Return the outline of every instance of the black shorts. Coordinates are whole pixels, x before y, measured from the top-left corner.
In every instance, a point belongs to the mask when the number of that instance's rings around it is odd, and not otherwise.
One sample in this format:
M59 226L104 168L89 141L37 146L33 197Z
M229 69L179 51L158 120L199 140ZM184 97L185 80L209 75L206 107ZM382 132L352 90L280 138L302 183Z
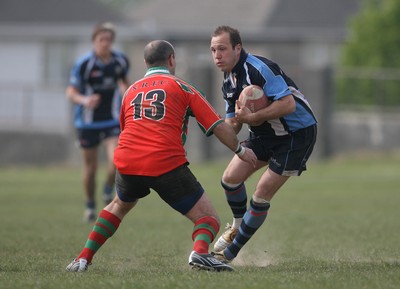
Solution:
M116 191L120 199L125 202L133 202L138 199L145 197L150 193L150 189L154 189L162 199L174 209L184 214L191 210L204 193L204 190L186 164L185 164L167 173L157 177L149 176L126 175L120 174L117 170L116 177Z
M119 125L111 127L102 129L77 129L77 135L79 143L80 148L90 148L95 147L99 145L101 141L109 137L118 136L120 135L120 127Z
M306 163L312 152L316 141L317 131L317 126L315 125L302 129L285 136L273 137L256 136L251 133L249 138L243 143L243 145L252 149L259 160L268 162L270 169L276 173L283 176L299 176L306 168Z

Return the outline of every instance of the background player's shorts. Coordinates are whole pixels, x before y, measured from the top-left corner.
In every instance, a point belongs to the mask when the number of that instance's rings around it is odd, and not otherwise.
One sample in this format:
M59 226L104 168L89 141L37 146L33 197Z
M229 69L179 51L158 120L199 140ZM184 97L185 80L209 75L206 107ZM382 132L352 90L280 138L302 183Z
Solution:
M99 145L101 141L109 137L119 136L120 134L120 127L119 125L111 127L102 129L77 129L77 134L79 145L82 148L91 148L95 147Z
M128 175L120 174L117 170L116 177L116 190L119 198L125 202L133 202L138 199L145 197L150 193L150 189L154 189L164 201L170 205L174 209L183 214L185 214L191 210L204 193L204 190L186 164L185 164L167 173L157 177L151 176L146 176Z
M259 160L268 162L270 169L276 173L283 176L299 176L306 168L306 163L312 152L316 141L317 130L317 126L314 125L306 128L301 129L286 136L272 137L255 136L253 133L243 144L243 145L252 149Z

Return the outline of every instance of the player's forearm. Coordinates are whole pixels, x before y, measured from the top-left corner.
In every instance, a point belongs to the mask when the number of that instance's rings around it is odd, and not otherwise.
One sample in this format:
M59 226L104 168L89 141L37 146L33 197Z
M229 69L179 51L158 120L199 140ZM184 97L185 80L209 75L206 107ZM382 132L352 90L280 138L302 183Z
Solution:
M72 87L68 87L66 91L66 95L69 100L73 103L78 104L85 104L86 100L85 96L80 94L79 91Z
M234 130L231 126L224 122L222 122L214 128L213 132L215 136L219 139L219 141L229 148L231 151L236 152L238 148L239 145L239 141Z
M278 100L273 102L267 107L249 115L247 120L243 121L251 125L258 124L258 125L265 121L276 119L280 118L294 112L296 109L296 104L294 99L292 95L288 95Z
M254 153L251 149L243 147L240 143L237 137L235 132L231 126L225 122L221 122L213 131L214 135L216 135L218 139L238 156L242 160L256 167L257 159L256 155Z

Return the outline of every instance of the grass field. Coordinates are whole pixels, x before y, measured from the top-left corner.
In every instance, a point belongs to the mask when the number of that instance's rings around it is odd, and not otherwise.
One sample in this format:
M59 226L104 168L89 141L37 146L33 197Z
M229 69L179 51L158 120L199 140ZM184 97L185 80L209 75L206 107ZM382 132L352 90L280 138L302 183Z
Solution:
M155 193L145 199L126 217L117 233L101 248L88 272L81 274L66 273L65 267L80 251L93 225L82 223L82 198L80 178L80 167L24 167L0 168L0 258L0 288L58 288L119 288L216 288L220 289L247 288L338 288L342 289L351 288L400 288L400 157L396 155L380 155L361 158L348 157L325 162L310 163L308 171L299 178L292 178L273 200L270 213L264 225L242 251L234 262L235 272L216 273L191 270L186 263L192 246L191 237L192 224L161 202ZM219 213L223 224L232 220L218 181L226 161L213 163L193 164L191 168L210 195ZM258 173L250 179L247 186L250 193L253 189Z

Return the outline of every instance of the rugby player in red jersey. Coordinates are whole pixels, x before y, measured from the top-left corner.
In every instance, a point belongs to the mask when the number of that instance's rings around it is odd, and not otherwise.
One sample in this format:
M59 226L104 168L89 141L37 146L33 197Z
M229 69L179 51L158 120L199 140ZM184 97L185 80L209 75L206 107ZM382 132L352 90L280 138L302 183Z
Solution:
M189 266L214 271L233 271L232 267L217 260L209 254L209 246L219 231L220 223L217 213L201 185L189 169L184 146L186 138L189 117L194 116L206 136L214 135L242 160L255 165L256 157L252 150L241 146L232 127L224 122L201 93L193 86L174 75L176 65L174 48L169 42L162 40L155 40L146 45L143 56L148 69L144 77L133 84L125 93L120 114L121 135L114 156L114 162L117 168L116 179L116 198L101 211L94 227L82 251L67 267L67 271L76 272L86 271L95 253L115 232L124 216L136 205L139 199L148 195L151 188L169 205L194 223L192 234L193 250L189 257Z

